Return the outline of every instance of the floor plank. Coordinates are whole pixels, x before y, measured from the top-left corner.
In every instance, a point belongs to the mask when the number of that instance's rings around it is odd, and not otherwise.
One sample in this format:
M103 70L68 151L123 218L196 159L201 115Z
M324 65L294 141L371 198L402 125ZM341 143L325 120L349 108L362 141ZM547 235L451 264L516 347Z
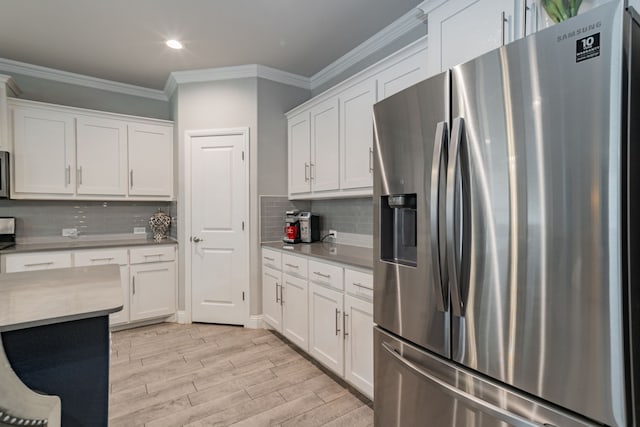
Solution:
M373 411L369 406L299 353L277 335L267 330L221 325L164 323L116 332L112 333L112 353L110 373L109 425L113 427L124 426L232 426L236 427L259 426L373 426Z

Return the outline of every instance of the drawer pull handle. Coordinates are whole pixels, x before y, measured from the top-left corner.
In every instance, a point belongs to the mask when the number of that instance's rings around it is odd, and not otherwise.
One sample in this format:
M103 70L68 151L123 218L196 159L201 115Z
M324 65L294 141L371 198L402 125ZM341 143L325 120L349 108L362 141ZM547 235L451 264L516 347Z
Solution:
M93 262L98 261L110 261L114 259L114 257L106 257L102 258L93 258L89 259Z
M152 254L144 255L145 258L154 257L160 257L164 254L158 253L156 254Z
M285 265L291 268L294 268L299 269L299 266L287 263Z
M265 256L264 259L268 261L274 262L275 260L274 258L268 257Z
M344 333L343 338L346 340L349 334L347 331L347 323L348 323L347 319L349 315L345 311L343 314L343 327Z
M353 285L357 287L367 291L371 291L372 290L372 286L370 285L363 285L362 283L358 282L359 283L353 282L352 283Z
M47 265L51 265L55 263L51 261L49 262L32 263L24 264L25 267L42 266Z
M314 274L325 278L328 279L330 279L331 275L329 274L325 274L318 272L314 272Z

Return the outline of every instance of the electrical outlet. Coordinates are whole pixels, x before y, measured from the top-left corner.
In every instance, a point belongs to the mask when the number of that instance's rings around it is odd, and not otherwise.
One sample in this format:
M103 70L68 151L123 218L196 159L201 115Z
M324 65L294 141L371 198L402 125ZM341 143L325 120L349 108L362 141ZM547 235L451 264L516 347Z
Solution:
M62 236L65 237L70 237L74 238L78 236L77 228L63 228L62 231Z
M336 230L331 230L330 228L329 233L329 235L333 237L335 243L336 240L337 242L337 236L338 234Z
M146 234L146 228L144 227L134 227L133 232L135 234Z

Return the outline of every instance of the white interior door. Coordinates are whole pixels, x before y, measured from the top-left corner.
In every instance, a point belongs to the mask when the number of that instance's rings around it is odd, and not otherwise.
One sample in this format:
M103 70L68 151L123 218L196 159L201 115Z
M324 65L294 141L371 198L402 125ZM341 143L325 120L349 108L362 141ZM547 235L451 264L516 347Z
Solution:
M217 133L191 137L191 232L192 320L198 322L245 324L245 296L248 290L249 274L247 214L248 208L248 165L245 159L248 131L239 132Z

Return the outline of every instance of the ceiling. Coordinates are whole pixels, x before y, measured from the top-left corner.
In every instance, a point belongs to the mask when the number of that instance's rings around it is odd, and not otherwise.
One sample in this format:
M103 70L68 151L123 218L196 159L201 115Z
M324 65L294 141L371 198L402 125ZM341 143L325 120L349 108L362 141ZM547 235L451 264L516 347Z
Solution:
M12 60L155 89L162 89L170 73L174 71L254 64L261 64L303 76L310 77L363 42L422 2L422 0L136 0L58 0L52 1L20 0L0 0L0 58ZM186 47L180 51L171 50L164 43L167 38L179 38Z

